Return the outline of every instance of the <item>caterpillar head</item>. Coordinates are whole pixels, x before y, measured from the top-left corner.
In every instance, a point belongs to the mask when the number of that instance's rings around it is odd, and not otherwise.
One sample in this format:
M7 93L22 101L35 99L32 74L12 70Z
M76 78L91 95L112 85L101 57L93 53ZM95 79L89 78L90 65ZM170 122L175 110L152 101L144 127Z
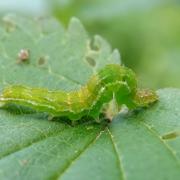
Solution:
M134 97L134 104L135 102L136 106L143 107L147 107L151 104L157 101L158 100L158 96L155 91L150 90L146 89L140 90L138 89Z

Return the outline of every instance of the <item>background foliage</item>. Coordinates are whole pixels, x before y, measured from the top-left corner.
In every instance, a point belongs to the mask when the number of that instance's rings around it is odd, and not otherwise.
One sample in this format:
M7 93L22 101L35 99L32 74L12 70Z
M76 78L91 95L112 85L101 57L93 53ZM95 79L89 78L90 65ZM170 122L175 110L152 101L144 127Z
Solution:
M180 59L180 20L180 7L178 1L158 0L154 1L142 0L135 0L137 1L129 0L128 1L122 0L115 0L109 1L110 0L101 1L103 0L90 1L92 0L80 1L72 0L65 4L64 1L54 1L54 14L65 23L66 23L70 16L76 16L81 19L91 34L100 34L110 42L112 46L119 49L124 63L134 69L140 77L142 84L157 88L168 87L180 87L180 84L178 78L180 74L179 68L180 64L179 57Z

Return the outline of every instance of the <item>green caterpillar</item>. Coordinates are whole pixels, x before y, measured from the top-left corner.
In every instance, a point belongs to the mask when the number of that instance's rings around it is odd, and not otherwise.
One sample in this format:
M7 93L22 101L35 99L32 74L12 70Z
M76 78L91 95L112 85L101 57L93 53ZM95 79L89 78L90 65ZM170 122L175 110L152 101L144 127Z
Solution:
M49 113L53 117L61 116L65 116L71 120L78 120L84 116L88 116L92 117L96 119L98 118L104 104L109 102L114 98L118 106L125 104L129 109L134 109L140 107L146 107L150 104L156 101L158 98L155 92L150 90L138 90L136 77L133 71L123 66L115 64L108 64L96 74L91 77L87 83L77 91L65 92L61 90L55 91L51 91L46 89L40 88L33 88L27 87L20 85L14 85L10 87L4 89L3 93L0 96L0 103L6 105L11 103L32 108L33 109L40 112L45 112Z

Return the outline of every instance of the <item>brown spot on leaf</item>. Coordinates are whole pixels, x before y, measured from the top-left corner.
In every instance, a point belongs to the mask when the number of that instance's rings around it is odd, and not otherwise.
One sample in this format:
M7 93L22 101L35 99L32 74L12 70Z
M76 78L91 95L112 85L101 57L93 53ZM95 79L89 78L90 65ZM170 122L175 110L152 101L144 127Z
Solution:
M168 133L162 136L162 139L166 140L171 139L178 138L176 137L180 136L180 131L175 131Z
M40 65L40 66L45 64L46 62L46 61L45 57L40 57L38 60L38 65Z

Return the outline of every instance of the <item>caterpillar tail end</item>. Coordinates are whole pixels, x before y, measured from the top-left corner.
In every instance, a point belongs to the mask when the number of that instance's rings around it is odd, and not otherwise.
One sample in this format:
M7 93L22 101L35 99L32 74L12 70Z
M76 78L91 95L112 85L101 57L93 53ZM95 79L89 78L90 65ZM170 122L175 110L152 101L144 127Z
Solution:
M142 90L137 90L136 94L134 98L134 102L137 107L148 107L152 104L158 101L158 96L156 92L152 90L144 89Z

